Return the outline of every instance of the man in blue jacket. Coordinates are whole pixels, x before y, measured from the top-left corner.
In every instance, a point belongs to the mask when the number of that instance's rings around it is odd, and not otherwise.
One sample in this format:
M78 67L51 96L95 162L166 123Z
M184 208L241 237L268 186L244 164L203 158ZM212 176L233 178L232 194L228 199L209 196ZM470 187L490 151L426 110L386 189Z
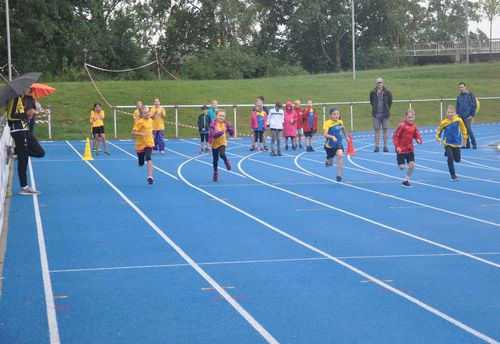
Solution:
M456 105L456 112L458 116L462 119L466 127L468 135L466 146L461 148L470 148L471 144L473 149L477 149L475 137L471 128L471 121L473 121L474 116L476 112L476 98L474 94L468 90L466 84L463 82L459 82L458 87L461 93L457 96Z

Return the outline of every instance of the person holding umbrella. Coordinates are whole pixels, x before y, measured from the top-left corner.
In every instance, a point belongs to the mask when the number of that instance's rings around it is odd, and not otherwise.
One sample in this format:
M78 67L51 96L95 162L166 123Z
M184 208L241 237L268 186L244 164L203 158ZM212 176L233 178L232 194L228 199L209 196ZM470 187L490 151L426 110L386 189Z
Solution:
M21 189L19 193L22 195L31 195L41 193L28 185L27 178L27 168L29 159L28 134L25 110L22 101L22 94L30 87L32 83L38 80L40 73L29 73L17 79L8 83L0 92L0 106L6 105L8 123L13 140L14 140L17 157L17 168L19 181Z

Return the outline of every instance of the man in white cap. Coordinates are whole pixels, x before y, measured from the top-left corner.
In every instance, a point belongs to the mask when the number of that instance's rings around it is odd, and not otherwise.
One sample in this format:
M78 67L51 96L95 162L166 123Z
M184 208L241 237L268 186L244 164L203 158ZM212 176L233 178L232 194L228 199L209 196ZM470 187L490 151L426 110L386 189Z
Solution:
M374 152L379 152L380 128L382 127L383 132L384 152L388 152L389 151L387 146L390 110L393 101L392 94L389 89L385 88L383 78L376 78L376 86L370 93L370 103L372 107L372 118L375 135L375 145Z

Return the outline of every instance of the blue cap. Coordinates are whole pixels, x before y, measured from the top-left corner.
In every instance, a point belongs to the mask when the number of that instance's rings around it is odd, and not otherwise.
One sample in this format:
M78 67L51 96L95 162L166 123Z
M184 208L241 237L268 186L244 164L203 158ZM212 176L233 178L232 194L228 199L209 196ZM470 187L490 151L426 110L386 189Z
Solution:
M335 112L336 111L338 111L340 114L340 111L339 110L335 108L331 108L329 114L331 114Z

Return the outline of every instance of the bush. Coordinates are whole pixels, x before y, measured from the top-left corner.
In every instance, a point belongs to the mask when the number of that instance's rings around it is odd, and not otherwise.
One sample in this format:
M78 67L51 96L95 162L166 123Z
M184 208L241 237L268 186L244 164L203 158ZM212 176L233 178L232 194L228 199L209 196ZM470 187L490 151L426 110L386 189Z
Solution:
M181 74L184 79L245 79L256 78L266 76L279 76L308 74L303 68L297 65L292 65L284 64L276 58L270 57L263 57L251 52L245 51L239 48L234 48L231 52L231 48L217 48L202 56L192 56L186 59L181 68Z

